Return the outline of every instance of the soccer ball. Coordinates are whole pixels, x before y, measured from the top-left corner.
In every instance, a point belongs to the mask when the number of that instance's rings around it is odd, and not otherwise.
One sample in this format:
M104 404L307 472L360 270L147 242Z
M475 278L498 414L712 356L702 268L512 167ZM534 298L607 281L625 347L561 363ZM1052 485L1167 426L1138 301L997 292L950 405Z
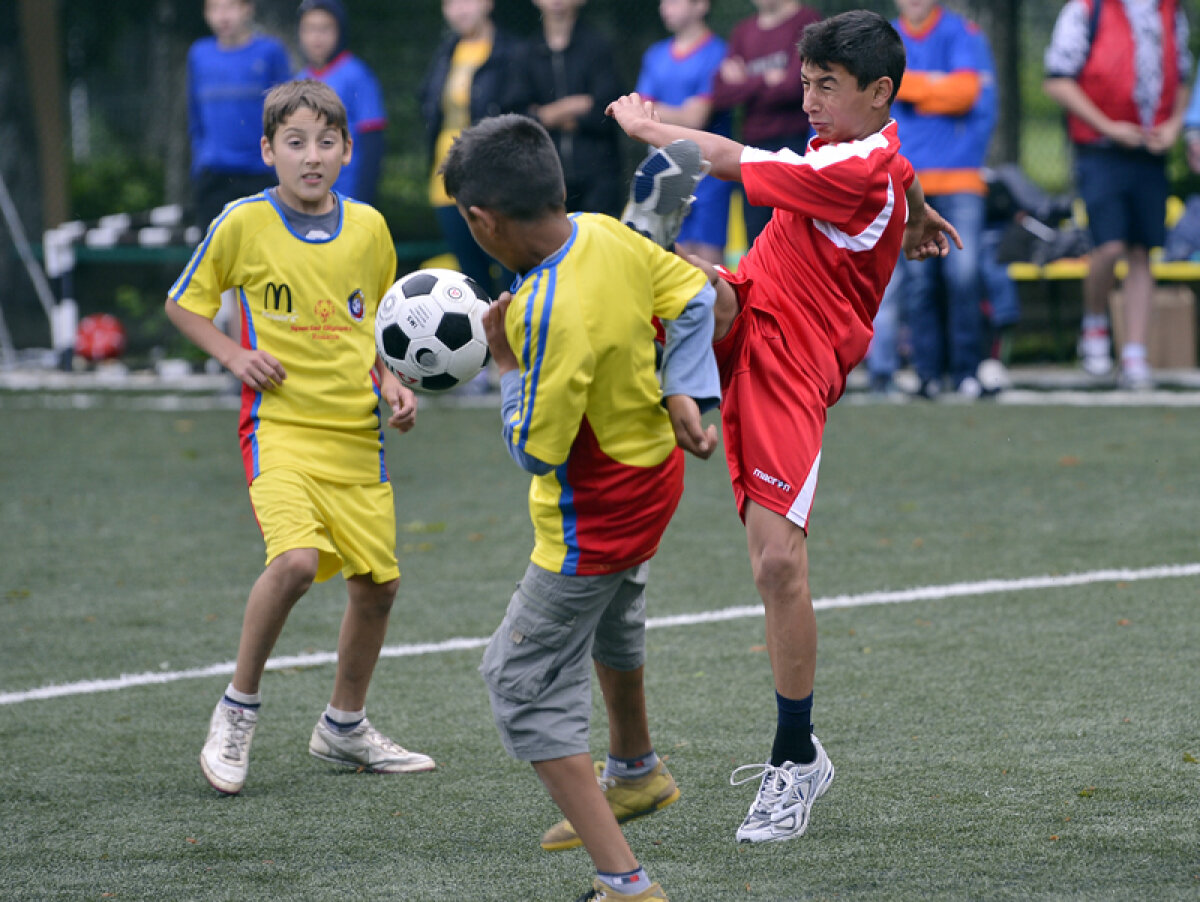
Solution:
M410 273L396 282L382 298L375 320L376 349L387 368L404 384L414 389L430 392L444 391L471 380L484 368L490 356L482 321L483 314L491 300L479 285L467 276L453 270L428 268Z
M126 333L120 321L113 315L106 313L86 315L79 323L75 338L74 349L76 354L90 362L97 362L117 358L124 352L126 345Z

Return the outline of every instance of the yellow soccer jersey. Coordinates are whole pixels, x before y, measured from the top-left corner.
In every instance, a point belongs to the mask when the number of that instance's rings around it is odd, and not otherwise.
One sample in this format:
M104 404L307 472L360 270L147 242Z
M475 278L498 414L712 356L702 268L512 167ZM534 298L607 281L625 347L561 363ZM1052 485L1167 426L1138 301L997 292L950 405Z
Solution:
M707 283L704 274L680 257L662 250L613 218L596 214L572 214L573 234L561 250L521 278L506 318L506 333L519 358L522 381L519 409L511 421L513 446L556 468L531 482L530 510L535 530L534 563L554 572L581 574L620 570L651 558L682 493L683 466L655 372L655 318L675 319Z
M340 229L331 238L316 240L303 238L291 231L272 197L264 193L231 203L214 223L168 295L183 308L211 319L218 313L222 291L235 289L240 310L242 346L270 352L284 366L287 377L278 389L261 393L243 385L239 436L248 483L270 467L290 467L333 482L356 483L387 481L375 364L374 319L378 303L395 279L395 248L383 217L372 207L341 197Z

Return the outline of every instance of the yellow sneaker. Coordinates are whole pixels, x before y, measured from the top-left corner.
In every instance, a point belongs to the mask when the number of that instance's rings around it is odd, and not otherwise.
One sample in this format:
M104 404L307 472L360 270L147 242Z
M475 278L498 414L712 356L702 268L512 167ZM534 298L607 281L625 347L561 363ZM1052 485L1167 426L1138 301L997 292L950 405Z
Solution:
M604 776L605 762L595 762L595 774L611 810L619 824L653 813L674 803L680 798L680 792L673 778L660 760L651 772L641 777L629 779ZM581 840L569 821L564 819L546 831L541 840L541 846L544 850L553 851L575 848L581 845ZM639 896L634 898L666 898L655 896Z
M666 902L667 898L661 886L656 882L647 887L643 892L636 895L624 895L613 891L599 880L599 878L594 878L592 889L580 896L575 902L598 902L598 900L609 900L609 902L650 902L655 899L659 902Z

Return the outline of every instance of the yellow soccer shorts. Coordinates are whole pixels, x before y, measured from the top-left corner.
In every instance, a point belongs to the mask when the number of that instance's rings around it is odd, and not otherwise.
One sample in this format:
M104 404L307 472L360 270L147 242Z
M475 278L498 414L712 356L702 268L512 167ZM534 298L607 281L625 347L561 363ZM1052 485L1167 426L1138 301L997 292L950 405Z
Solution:
M345 484L316 479L294 470L275 468L260 474L250 485L251 503L266 545L266 565L285 551L312 548L318 550L319 560L316 581L325 581L339 572L345 577L368 575L378 584L398 578L399 572L395 551L395 513L391 483Z

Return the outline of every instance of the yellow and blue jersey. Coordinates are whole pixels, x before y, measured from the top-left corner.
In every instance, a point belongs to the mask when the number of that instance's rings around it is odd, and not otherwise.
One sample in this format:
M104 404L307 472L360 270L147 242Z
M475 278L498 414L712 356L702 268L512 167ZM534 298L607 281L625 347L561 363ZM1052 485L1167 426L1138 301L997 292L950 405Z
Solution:
M247 481L274 467L289 467L329 481L354 484L387 481L375 364L374 319L378 303L395 279L395 248L383 217L372 207L340 197L340 225L334 235L316 240L292 232L269 192L231 202L217 219L168 294L170 299L192 312L212 319L218 313L222 291L235 289L241 316L241 345L265 351L281 362L288 377L274 391L260 392L243 385L239 433Z
M529 501L535 532L534 563L550 571L571 574L614 572L651 558L682 493L683 462L663 400L655 369L655 318L675 319L708 284L704 274L683 259L658 247L611 217L582 212L571 216L572 234L564 246L516 282L505 326L520 365L519 402L504 427L514 448L551 466L551 470L532 479Z

